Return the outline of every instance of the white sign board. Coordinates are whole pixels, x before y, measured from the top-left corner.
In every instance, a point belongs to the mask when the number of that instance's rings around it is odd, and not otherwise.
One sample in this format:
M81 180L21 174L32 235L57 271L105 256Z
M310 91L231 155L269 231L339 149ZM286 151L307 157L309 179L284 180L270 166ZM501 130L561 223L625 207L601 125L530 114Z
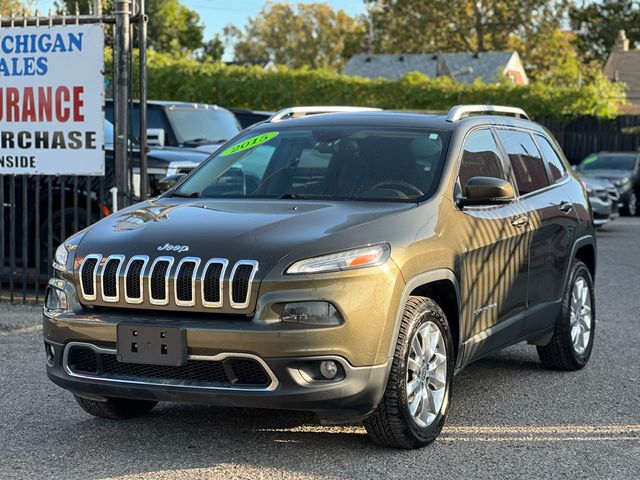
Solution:
M68 25L70 26L0 28L0 174L85 175L104 175L104 115L103 111L104 99L104 33L101 25Z

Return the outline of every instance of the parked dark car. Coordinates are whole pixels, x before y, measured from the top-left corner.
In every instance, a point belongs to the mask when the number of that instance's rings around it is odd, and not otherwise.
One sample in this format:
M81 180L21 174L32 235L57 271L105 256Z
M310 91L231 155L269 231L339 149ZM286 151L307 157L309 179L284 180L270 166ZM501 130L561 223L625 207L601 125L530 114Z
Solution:
M149 145L160 147L180 147L199 148L211 153L219 146L236 135L242 129L235 115L225 108L214 105L183 102L149 101L147 119ZM140 112L140 102L132 102L132 135L136 138L140 138L139 124ZM105 105L105 116L107 120L113 123L114 114L112 100L106 100Z
M372 440L384 446L417 449L438 437L447 416L454 373L483 356L523 340L536 346L542 364L549 369L578 370L588 363L592 349L596 324L593 279L596 272L596 239L586 192L551 135L516 108L472 105L454 107L447 115L419 115L344 108L338 113L290 110L241 133L172 189L160 197L129 207L66 240L57 250L42 316L48 378L71 392L84 411L101 418L130 418L148 413L159 401L180 401L225 406L315 411L325 422L363 422Z
M264 111L260 111L238 108L228 108L236 117L240 123L243 129L247 128L261 122L268 120L275 112Z
M600 153L589 155L576 167L580 175L612 182L618 190L620 197L620 201L619 205L621 214L627 216L634 216L638 215L638 203L640 196L640 154L632 152L600 152Z

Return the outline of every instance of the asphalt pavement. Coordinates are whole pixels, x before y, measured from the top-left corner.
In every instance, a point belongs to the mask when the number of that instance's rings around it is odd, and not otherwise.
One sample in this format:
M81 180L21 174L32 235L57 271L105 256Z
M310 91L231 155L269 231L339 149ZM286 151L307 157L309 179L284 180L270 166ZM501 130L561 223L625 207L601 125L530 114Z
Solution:
M432 445L419 451L384 450L369 443L362 426L332 427L320 426L311 414L261 410L247 410L162 403L145 418L121 422L95 419L81 411L69 393L53 385L46 379L39 307L0 304L0 479L60 478L65 479L179 479L280 478L329 479L409 478L513 478L640 479L640 248L640 219L619 219L599 233L599 268L596 281L598 323L592 361L581 372L552 372L542 369L533 346L517 345L473 364L456 376L449 418L441 437Z

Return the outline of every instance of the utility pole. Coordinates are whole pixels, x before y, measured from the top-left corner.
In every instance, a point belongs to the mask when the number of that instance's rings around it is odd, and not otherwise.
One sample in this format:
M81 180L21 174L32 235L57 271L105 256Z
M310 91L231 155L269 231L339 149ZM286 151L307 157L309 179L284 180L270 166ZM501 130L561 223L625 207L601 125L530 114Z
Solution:
M147 44L147 21L145 0L139 0L139 17L138 22L139 44L139 50L140 92L140 192L141 200L146 200L149 186L148 175L147 140L147 60L146 56Z
M116 82L115 105L115 184L118 190L118 203L121 208L128 206L129 202L128 192L129 188L128 176L129 168L128 154L129 146L128 132L129 79L130 24L131 14L131 0L115 0L116 35L115 44L115 53L116 57L114 78Z

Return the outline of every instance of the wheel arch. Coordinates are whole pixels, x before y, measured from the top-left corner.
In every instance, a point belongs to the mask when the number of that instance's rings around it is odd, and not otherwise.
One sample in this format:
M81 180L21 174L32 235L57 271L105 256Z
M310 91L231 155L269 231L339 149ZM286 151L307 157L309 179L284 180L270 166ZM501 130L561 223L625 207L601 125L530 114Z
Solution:
M574 252L572 257L581 261L586 264L593 278L595 279L596 271L596 246L595 239L591 236L585 236L577 240L574 245Z
M400 300L396 317L396 323L391 347L396 344L405 306L410 296L418 296L431 298L440 306L445 314L450 327L453 341L455 358L456 362L460 357L460 317L461 305L459 285L457 278L454 272L448 269L440 269L419 274L407 281Z

